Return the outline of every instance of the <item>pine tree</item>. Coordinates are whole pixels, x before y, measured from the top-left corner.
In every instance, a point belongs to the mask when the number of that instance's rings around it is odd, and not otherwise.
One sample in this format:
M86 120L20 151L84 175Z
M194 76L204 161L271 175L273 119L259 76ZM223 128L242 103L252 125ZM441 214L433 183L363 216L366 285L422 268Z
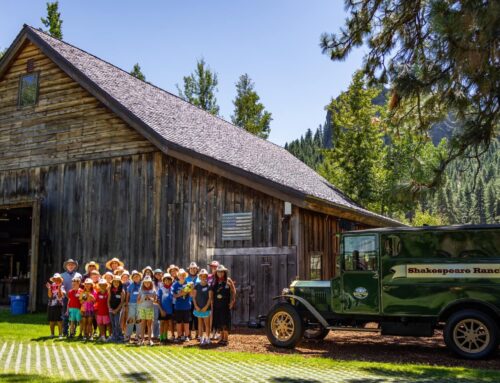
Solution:
M132 71L129 73L133 76L139 79L139 80L146 81L146 78L144 74L142 73L140 65L137 62L133 67Z
M473 223L484 224L486 223L486 213L484 196L485 194L484 186L482 178L480 177L477 182L473 195L473 215L472 219Z
M47 6L47 18L40 18L44 26L49 28L48 33L53 37L59 39L63 39L62 28L62 22L61 15L58 11L58 1L56 1L51 3L47 2L46 6Z
M5 53L7 49L1 50L0 48L0 60L2 58Z
M219 115L219 108L215 94L217 90L218 80L217 73L210 70L203 58L197 61L195 72L187 76L183 77L183 90L177 85L179 96L183 99L209 112L214 115Z
M247 73L240 76L239 80L236 84L237 95L233 101L234 107L234 113L231 117L232 123L262 138L267 139L270 132L271 113L265 110L264 105L259 102L260 98L254 89L254 84Z
M498 209L499 199L496 193L495 194L495 189L493 184L489 184L485 191L485 197L484 195L485 205L485 214L486 222L491 224L500 222L500 215Z

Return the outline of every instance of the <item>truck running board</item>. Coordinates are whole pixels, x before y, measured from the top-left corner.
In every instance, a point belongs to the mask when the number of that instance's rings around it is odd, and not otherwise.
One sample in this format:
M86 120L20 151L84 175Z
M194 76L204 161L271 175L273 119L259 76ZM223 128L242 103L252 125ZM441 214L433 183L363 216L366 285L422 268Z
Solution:
M367 332L375 332L380 333L381 331L381 329L371 328L364 328L346 327L342 327L331 326L327 327L328 330L343 331L348 331Z

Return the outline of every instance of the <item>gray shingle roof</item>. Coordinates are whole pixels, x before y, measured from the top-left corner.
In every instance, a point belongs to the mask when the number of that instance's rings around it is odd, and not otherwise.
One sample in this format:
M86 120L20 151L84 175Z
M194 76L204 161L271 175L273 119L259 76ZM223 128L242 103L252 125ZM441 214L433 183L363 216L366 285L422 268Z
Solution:
M336 206L354 210L363 215L394 225L396 221L368 211L356 204L326 180L283 148L268 141L257 137L234 125L210 114L172 94L148 83L141 81L115 66L69 44L54 38L36 29L27 26L26 28L40 38L68 62L87 77L101 89L164 139L167 147L171 144L216 160L271 181L291 190L307 196L312 196Z

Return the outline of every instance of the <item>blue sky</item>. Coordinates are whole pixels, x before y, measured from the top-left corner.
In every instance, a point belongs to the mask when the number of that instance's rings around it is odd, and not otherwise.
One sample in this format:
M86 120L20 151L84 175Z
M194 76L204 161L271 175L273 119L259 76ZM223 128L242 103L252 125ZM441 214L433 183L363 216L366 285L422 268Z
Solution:
M270 140L280 145L299 137L309 128L314 129L325 120L324 107L329 100L347 87L354 71L362 64L362 51L356 51L344 62L331 62L319 49L319 38L322 32L338 31L346 15L341 0L319 1L278 0L228 1L193 0L173 1L130 1L62 0L59 7L62 15L64 40L73 44L126 70L130 70L135 62L139 62L147 80L162 88L177 94L176 84L182 84L182 77L193 70L197 59L202 57L219 75L219 90L217 97L222 116L229 121L233 110L232 101L235 95L235 83L241 74L248 73L254 81L262 102L273 115ZM0 16L0 48L5 48L12 42L24 23L37 27L41 26L40 17L46 14L45 1L3 1Z

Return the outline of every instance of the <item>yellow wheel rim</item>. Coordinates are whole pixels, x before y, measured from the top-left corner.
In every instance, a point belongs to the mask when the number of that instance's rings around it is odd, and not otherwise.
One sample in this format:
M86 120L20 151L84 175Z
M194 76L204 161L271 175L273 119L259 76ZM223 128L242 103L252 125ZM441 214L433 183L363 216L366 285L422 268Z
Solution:
M274 337L278 340L284 342L289 340L293 337L295 327L293 318L288 312L281 311L274 314L271 320L271 329Z
M453 338L455 343L460 350L464 352L474 354L482 351L490 344L490 332L483 322L476 319L469 318L461 321L454 327L453 334Z

